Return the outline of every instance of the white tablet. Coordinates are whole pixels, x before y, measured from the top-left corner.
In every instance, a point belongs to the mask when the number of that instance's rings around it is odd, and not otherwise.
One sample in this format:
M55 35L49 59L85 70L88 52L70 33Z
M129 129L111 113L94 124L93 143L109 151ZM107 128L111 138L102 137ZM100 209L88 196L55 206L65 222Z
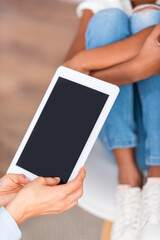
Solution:
M119 92L119 88L116 86L64 67L59 67L49 86L27 131L20 145L8 170L7 173L23 173L31 180L35 179L37 176L50 177L61 177L61 183L65 183L75 178L81 168L84 164L108 115Z

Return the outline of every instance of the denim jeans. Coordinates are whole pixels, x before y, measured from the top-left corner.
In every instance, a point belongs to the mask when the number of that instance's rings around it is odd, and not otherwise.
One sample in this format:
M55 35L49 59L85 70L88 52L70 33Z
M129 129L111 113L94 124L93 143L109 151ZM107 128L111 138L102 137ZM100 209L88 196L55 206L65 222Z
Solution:
M129 84L120 88L120 93L108 117L100 134L100 138L107 151L118 148L135 147L137 159L139 166L144 169L148 165L160 165L160 75L157 75L134 84ZM90 21L86 33L86 49L90 49L102 46L116 42L126 38L150 26L157 25L160 20L160 10L151 10L147 12L141 12L133 14L129 17L121 10L114 8L100 11L93 16Z

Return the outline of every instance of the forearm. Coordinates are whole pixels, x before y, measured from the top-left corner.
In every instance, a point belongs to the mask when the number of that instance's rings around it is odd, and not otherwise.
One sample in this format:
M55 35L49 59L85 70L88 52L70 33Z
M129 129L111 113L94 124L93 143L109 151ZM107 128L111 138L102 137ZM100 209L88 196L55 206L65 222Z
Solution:
M83 34L80 34L76 35L75 39L74 39L72 44L64 60L65 61L67 61L73 57L78 53L81 51L83 51L85 49L85 45L84 36Z
M77 33L75 37L67 54L65 58L65 61L67 61L77 54L79 52L85 50L85 34L88 24L89 21L93 15L92 11L88 10L84 10L84 12L82 18L81 17Z
M111 68L98 71L93 71L91 72L91 76L114 84L118 86L120 86L133 83L138 81L144 79L145 75L143 71L144 68L143 68L139 62L139 60L135 58L135 59L132 60L122 64L115 66Z
M112 44L97 48L80 52L77 56L75 56L73 60L75 61L77 65L81 66L81 68L87 70L91 71L94 70L98 70L110 67L127 61L132 59L136 56L137 56L144 43L146 39L150 34L154 27L149 27L130 37Z

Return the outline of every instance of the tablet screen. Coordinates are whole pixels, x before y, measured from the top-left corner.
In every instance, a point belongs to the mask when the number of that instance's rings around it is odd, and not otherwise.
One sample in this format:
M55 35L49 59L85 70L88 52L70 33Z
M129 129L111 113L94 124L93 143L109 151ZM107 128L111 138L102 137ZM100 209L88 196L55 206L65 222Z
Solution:
M66 183L68 180L87 141L104 105L109 97L108 95L79 84L60 77L59 78L55 86L33 130L18 160L17 165L39 176L50 177L60 177L62 183Z

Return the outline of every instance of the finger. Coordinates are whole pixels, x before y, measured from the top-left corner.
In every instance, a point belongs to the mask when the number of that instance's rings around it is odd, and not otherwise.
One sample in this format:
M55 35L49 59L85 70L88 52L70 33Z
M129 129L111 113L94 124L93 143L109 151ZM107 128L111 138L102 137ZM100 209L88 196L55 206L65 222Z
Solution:
M78 205L78 201L79 200L75 201L68 205L64 211L67 211Z
M72 193L76 191L76 189L80 188L83 184L84 179L86 174L86 169L84 166L79 172L79 173L75 179L65 185L63 185L64 188L66 192L66 194L70 195Z
M49 177L45 178L45 179L48 186L52 186L56 185L60 183L60 178L58 177L54 178Z
M79 172L76 178L67 184L71 186L73 185L74 187L74 185L77 186L78 182L82 183L84 180L86 173L86 167L82 167Z
M83 196L83 187L82 187L76 191L72 194L67 197L67 200L69 204L73 202L78 200L79 199Z
M30 180L26 178L27 177L23 174L9 174L8 176L11 181L16 184L24 184L24 185L30 182Z

